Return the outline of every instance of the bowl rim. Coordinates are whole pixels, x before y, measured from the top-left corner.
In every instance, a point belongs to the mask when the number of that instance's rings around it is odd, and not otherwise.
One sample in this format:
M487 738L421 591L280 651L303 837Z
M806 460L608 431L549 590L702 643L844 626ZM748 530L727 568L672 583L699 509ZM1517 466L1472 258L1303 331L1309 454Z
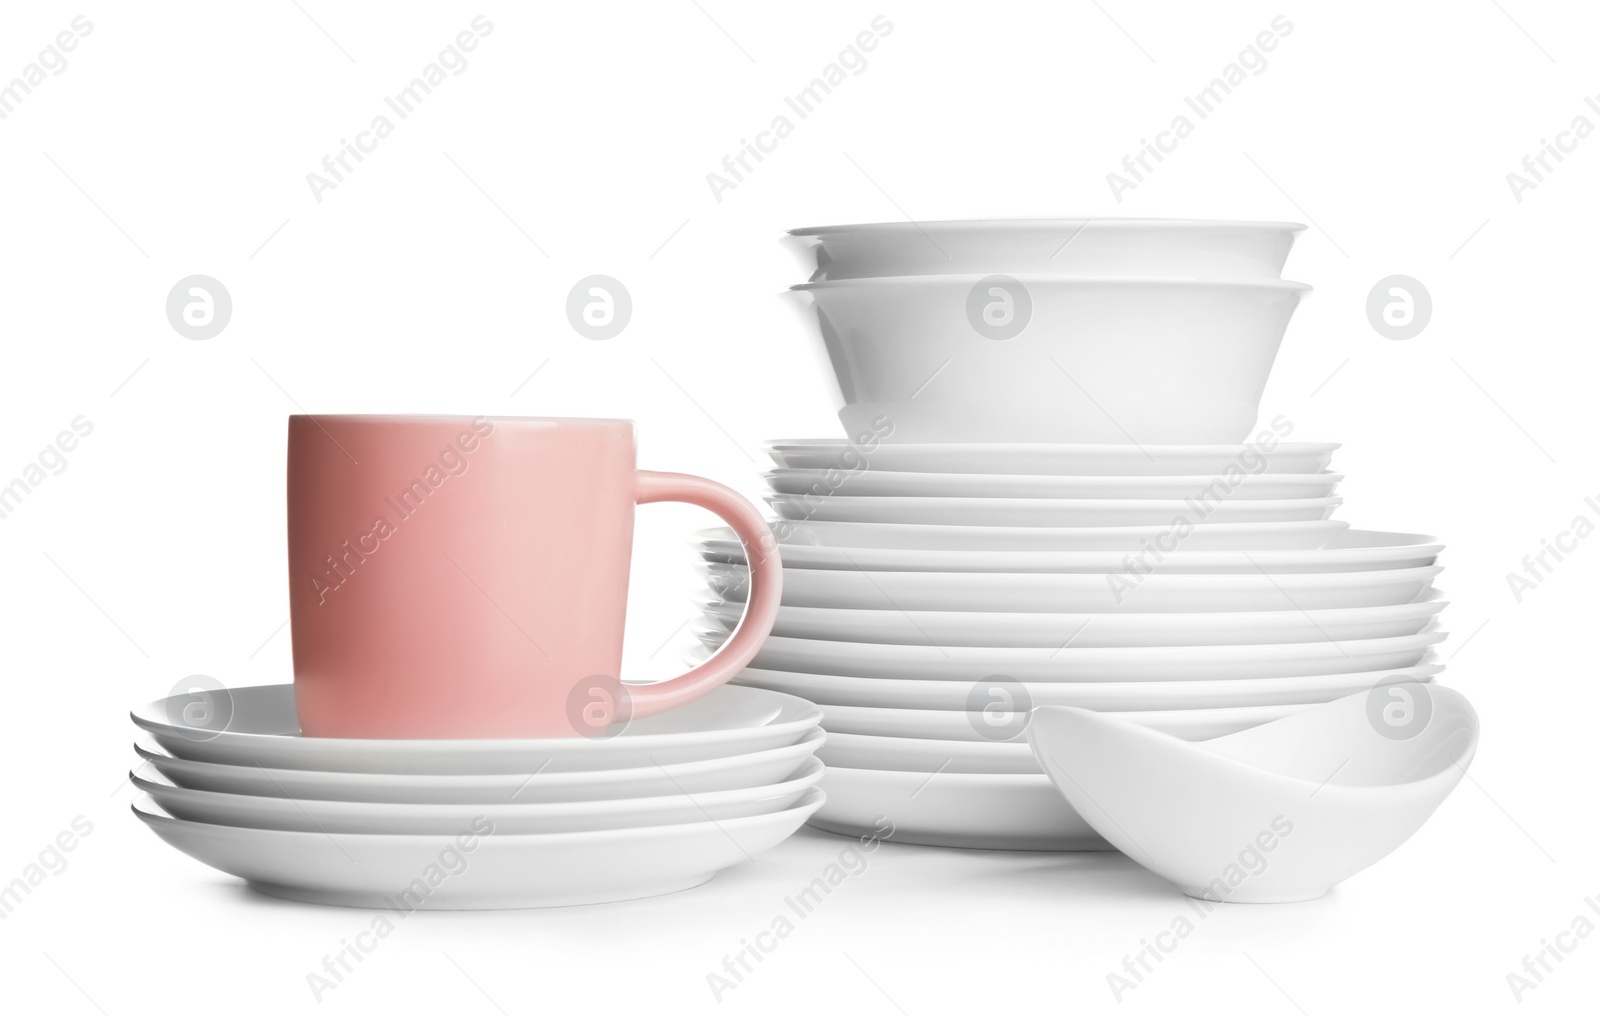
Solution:
M946 231L1010 230L1019 231L1094 226L1126 230L1187 228L1196 231L1215 229L1242 232L1252 230L1298 233L1308 228L1305 224L1291 221L1257 220L1220 220L1154 217L1036 217L960 219L859 223L795 228L785 232L784 236L806 238L835 234L888 233L934 229Z
M1219 288L1252 289L1273 292L1304 294L1314 291L1311 284L1279 278L1202 279L1149 276L1105 276L1028 273L1009 275L996 273L1027 286L1069 288L1110 285L1176 288ZM816 290L882 285L971 286L995 275L975 273L932 275L897 275L811 281L791 285L787 291L791 293L804 293Z

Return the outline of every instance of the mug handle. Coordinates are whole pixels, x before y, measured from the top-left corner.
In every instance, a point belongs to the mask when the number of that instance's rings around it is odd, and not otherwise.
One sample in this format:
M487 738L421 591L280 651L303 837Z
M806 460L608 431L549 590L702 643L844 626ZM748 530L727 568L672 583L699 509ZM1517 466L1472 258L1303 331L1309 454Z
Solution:
M775 623L781 598L783 571L777 545L765 520L751 503L730 488L709 479L689 474L639 470L636 474L636 504L670 501L692 504L713 511L732 528L742 544L750 569L750 586L745 614L731 636L713 656L681 675L666 682L627 686L629 713L634 718L653 715L682 705L720 686L745 667L758 652Z

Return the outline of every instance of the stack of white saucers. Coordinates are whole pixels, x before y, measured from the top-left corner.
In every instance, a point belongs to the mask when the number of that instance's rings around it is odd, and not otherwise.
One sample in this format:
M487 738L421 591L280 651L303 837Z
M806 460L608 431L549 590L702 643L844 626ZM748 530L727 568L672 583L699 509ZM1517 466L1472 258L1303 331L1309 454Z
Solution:
M1329 518L1340 476L1325 469L1336 445L1296 443L1212 446L885 443L875 447L821 439L770 444L778 468L768 474L785 571L782 604L772 637L737 682L809 698L824 710L827 802L810 821L825 830L927 844L1018 849L1095 849L1107 846L1052 787L1024 738L1029 712L1036 705L1073 705L1106 711L1192 741L1223 736L1401 677L1429 682L1441 669L1430 649L1445 638L1434 619L1445 605L1433 589L1441 545L1425 535L1359 530ZM695 539L709 588L701 633L706 652L721 643L740 617L747 581L741 547L727 530L710 530Z
M634 722L604 738L501 740L362 740L301 737L290 684L234 689L188 692L150 703L131 714L145 732L132 780L145 795L134 804L135 813L170 845L271 895L319 903L395 909L479 909L571 905L639 898L690 888L786 839L820 807L822 764L813 756L824 740L817 706L790 695L751 687L724 687L672 712Z

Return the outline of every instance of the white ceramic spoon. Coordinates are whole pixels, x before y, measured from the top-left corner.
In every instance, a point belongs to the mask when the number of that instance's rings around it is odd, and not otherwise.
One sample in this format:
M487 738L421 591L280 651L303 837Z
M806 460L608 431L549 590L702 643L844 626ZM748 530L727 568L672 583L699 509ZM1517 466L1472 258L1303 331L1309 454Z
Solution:
M1476 749L1479 729L1475 711L1460 693L1433 684L1385 683L1266 724L1206 742L1190 743L1111 716L1071 707L1042 706L1034 711L1027 735L1042 768L1074 808L1100 834L1139 863L1178 885L1185 894L1207 901L1290 902L1313 899L1391 852L1413 835L1463 777Z

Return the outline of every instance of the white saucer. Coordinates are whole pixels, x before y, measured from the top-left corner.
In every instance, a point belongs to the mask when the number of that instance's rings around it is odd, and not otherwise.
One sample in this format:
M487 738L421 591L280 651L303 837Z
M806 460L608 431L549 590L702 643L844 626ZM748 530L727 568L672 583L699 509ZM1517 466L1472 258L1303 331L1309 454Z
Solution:
M1358 572L1269 575L1147 575L1113 583L1105 576L1087 575L836 571L784 568L783 605L862 609L1165 613L1172 612L1314 610L1405 604L1421 600L1442 568L1437 567ZM701 564L705 577L716 596L742 602L748 587L748 570L738 565Z
M895 546L818 546L797 541L829 524L811 523L806 530L792 533L781 546L782 562L788 568L857 569L886 571L1112 573L1127 567L1130 550L1069 550L923 549ZM1191 550L1196 540L1213 536L1214 530L1193 534L1173 551L1160 555L1159 570L1164 573L1260 573L1353 571L1430 566L1435 562L1444 545L1425 535L1349 529L1333 533L1320 547L1305 549ZM703 559L745 565L743 547L728 529L706 529L696 534L692 542ZM1158 539L1155 532L1143 539Z
M1447 605L1441 598L1416 603L1335 610L1146 614L1055 614L1047 613L878 610L781 606L771 635L779 637L906 645L1043 647L1104 648L1146 646L1262 645L1318 641L1383 638L1417 634ZM727 633L743 615L743 604L718 602L702 605L706 622Z
M1198 681L1084 683L1072 682L1017 682L1001 678L979 682L903 679L878 679L747 669L734 679L745 685L772 688L822 703L824 712L832 705L947 710L966 710L1002 707L1008 710L1044 705L1065 705L1104 711L1172 710L1322 702L1371 687L1392 676L1426 682L1445 669L1429 657L1417 666L1372 672L1269 679Z
M848 836L875 836L892 842L954 847L1020 850L1107 850L1113 848L1073 811L1043 773L1011 775L905 772L828 768L821 786L828 798L809 823L815 828Z
M635 899L684 890L708 881L716 872L773 848L797 830L825 801L823 791L812 788L793 809L725 821L603 831L514 835L489 834L483 823L454 835L341 835L256 829L177 820L162 813L145 795L134 801L133 812L169 844L210 866L246 880L252 888L268 895L314 903L385 909L398 921L415 909L500 909L563 906Z
M487 775L417 775L331 772L230 765L173 758L135 742L137 754L177 786L221 793L284 797L296 799L419 804L484 804L581 802L672 794L696 794L739 789L782 782L796 774L822 744L826 734L814 728L794 745L694 762L584 772Z
M706 821L717 822L780 811L793 807L804 793L821 779L824 764L812 757L793 778L778 784L697 794L673 794L650 797L561 803L511 803L429 804L332 801L221 793L177 787L160 775L150 778L129 774L136 788L148 794L169 815L182 820L255 828L332 834L455 834L482 816L492 821L496 835L577 832L647 827Z
M1180 517L1195 525L1311 521L1326 520L1343 501L1337 497L1261 500L1230 499L1199 508L1184 500L1140 500L950 497L807 497L799 495L770 495L764 499L784 519L868 523L896 523L929 525L1114 527L1167 524Z
M870 468L896 471L1066 475L1219 475L1231 467L1252 469L1247 447L1232 445L1142 445L886 443L867 449L840 439L794 439L769 442L764 448L781 468ZM1325 470L1338 443L1281 443L1263 455L1265 472L1313 473Z
M806 701L766 690L723 686L680 708L630 723L622 733L607 738L406 740L311 738L299 735L291 684L231 688L218 704L232 711L227 727L219 731L186 726L179 722L187 697L157 700L132 711L133 722L151 733L162 748L178 758L232 765L346 772L430 774L521 774L627 768L705 760L787 746L803 738L820 721L820 711Z

